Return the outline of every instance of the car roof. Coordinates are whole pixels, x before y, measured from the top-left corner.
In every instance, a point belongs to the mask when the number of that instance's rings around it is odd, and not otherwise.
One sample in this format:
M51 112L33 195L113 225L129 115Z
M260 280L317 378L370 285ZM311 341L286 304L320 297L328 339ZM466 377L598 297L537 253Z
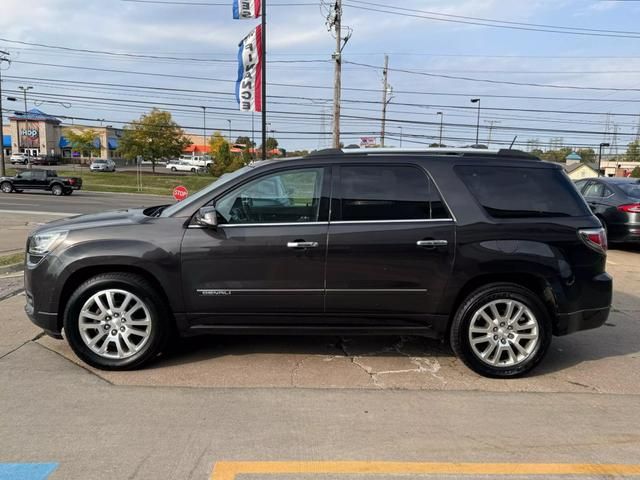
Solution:
M627 184L640 183L640 178L620 177L600 177L599 180L605 182L603 183L618 184Z

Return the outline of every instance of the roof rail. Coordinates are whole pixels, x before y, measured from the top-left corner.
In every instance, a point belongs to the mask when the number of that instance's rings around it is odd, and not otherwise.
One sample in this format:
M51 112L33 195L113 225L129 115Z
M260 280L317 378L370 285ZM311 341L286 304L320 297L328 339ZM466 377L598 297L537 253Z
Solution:
M325 149L321 149L310 152L307 156L307 157L318 156L335 155L342 154L344 153L342 149L336 148L323 148Z
M467 156L484 156L495 155L503 157L518 158L535 160L539 160L539 158L526 152L515 149L493 149L436 147L434 148L371 148L345 149L329 148L321 149L311 152L307 156L351 155L402 154L421 154Z

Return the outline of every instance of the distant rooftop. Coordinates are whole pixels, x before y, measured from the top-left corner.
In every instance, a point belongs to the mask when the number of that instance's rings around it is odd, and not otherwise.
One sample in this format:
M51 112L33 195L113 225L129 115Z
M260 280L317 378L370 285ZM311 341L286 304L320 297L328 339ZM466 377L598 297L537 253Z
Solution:
M25 113L16 111L14 115L8 118L11 120L41 121L46 121L60 124L61 122L57 117L47 114L36 108L34 108Z

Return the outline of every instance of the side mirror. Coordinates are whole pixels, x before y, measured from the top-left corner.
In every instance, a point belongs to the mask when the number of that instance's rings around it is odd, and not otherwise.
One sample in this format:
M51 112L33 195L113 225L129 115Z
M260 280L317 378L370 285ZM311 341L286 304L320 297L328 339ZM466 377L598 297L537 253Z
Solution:
M195 221L198 225L210 228L216 228L218 225L217 217L217 213L215 207L209 206L200 208L195 218Z

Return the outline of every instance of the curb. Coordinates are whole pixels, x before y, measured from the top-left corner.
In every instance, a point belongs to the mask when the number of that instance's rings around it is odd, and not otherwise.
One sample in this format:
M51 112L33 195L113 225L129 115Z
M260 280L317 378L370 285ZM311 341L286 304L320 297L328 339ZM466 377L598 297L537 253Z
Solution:
M24 264L25 263L22 262L14 264L0 267L0 276L3 275L20 271L24 269Z

